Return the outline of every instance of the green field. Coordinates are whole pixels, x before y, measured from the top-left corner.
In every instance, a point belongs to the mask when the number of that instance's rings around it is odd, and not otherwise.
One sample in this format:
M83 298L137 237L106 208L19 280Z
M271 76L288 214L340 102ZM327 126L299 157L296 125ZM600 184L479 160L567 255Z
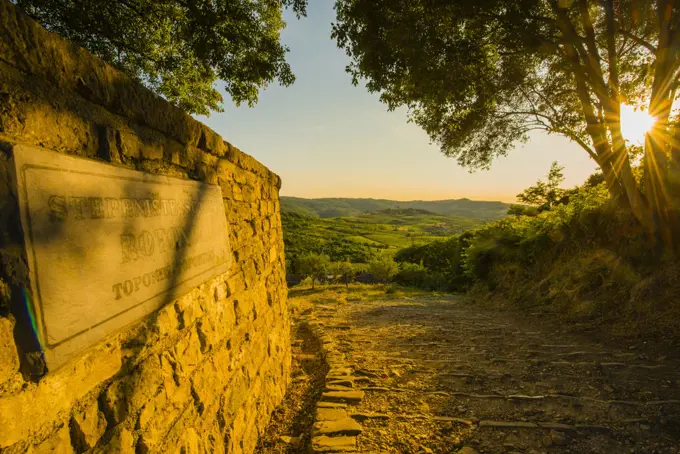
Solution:
M368 213L352 216L325 218L315 217L294 212L282 211L282 217L286 255L289 260L304 253L311 252L328 254L332 261L350 260L355 263L365 263L375 254L381 252L395 252L399 249L415 244L423 244L450 236L477 227L489 219L438 214L424 210L408 208L409 209L388 209L373 213Z

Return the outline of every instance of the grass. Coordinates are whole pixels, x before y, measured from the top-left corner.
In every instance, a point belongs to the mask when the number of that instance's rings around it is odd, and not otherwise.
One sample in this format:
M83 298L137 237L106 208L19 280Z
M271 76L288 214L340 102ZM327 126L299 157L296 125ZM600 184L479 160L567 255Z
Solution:
M390 285L382 285L353 283L348 287L341 285L318 285L313 289L309 286L296 286L289 289L288 296L289 308L292 314L297 315L311 309L314 305L334 303L339 304L350 304L357 301L378 301L420 296L432 296L438 293L405 287Z

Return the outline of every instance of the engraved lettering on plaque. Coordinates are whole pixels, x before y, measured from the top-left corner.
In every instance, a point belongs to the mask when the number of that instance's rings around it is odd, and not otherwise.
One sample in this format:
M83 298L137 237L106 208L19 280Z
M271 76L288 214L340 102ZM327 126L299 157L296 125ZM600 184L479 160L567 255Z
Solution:
M14 152L17 188L31 276L31 287L40 340L45 350L48 366L55 367L117 329L153 311L211 278L228 270L232 256L228 238L228 228L220 187L194 181L147 174L85 159L55 153L32 147L16 146Z

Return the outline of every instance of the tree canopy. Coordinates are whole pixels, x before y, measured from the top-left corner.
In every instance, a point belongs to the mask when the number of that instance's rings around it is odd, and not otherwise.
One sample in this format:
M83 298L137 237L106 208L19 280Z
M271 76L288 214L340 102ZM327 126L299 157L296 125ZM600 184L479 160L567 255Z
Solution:
M565 191L559 188L564 180L563 169L557 162L553 162L547 177L547 181L538 180L536 184L527 188L521 193L517 195L517 200L522 203L530 205L534 205L545 209L549 209L563 197Z
M673 222L680 182L680 130L672 104L676 100L680 67L680 3L676 0L456 0L387 0L377 4L370 0L336 0L337 22L333 27L333 35L351 58L348 68L356 84L363 78L369 91L377 92L390 110L402 105L409 108L410 119L422 127L444 152L469 168L488 168L493 159L507 154L518 141L525 141L532 130L564 135L579 145L601 167L611 195L654 233L667 232ZM644 148L643 161L644 181L637 181L632 170L637 149L626 142L621 131L621 104L646 108L657 120Z
M312 282L312 288L314 288L315 281L321 281L326 278L326 275L331 262L328 255L322 254L308 253L298 258L297 263L298 272L304 276L310 278Z
M216 87L216 82L222 79L226 91L237 105L246 101L250 106L257 102L259 89L276 80L284 86L292 84L295 78L285 58L288 49L280 43L280 33L285 25L282 16L284 7L291 7L299 17L305 14L307 0L246 0L224 1L189 0L88 0L75 2L68 0L15 0L27 13L50 30L83 47L144 84L187 112L208 115L210 111L221 110L222 97Z

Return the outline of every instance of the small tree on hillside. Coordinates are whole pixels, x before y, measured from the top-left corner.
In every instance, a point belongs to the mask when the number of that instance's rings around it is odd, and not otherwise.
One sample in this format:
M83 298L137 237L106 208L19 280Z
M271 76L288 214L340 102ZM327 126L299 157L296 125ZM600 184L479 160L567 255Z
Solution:
M536 184L526 189L521 193L517 195L518 201L530 205L538 206L540 210L546 210L552 208L564 195L564 190L559 187L564 180L564 176L562 172L564 168L555 161L552 165L547 177L547 181L538 180Z
M330 264L330 260L328 255L322 254L309 253L302 256L298 259L297 267L300 274L306 277L312 278L312 288L315 288L315 281L317 280L321 281L325 276Z
M344 283L348 288L350 283L354 281L357 272L356 270L349 261L335 263L335 269L334 271L335 277L339 282Z
M398 273L399 269L397 264L394 260L392 256L385 254L380 254L369 262L369 272L379 280L382 282L388 282Z

